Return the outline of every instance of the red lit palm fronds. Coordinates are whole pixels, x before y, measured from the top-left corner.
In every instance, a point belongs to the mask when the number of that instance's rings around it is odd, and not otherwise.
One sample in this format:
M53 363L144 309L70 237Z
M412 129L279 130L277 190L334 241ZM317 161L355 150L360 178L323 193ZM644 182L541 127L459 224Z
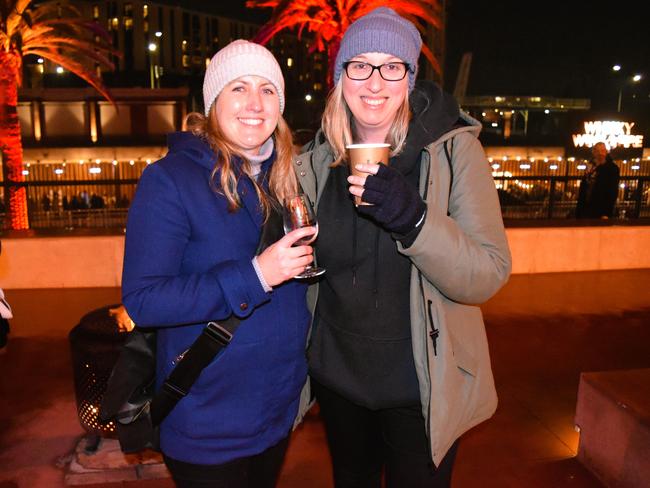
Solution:
M321 51L327 50L332 62L338 51L338 47L345 31L353 21L380 6L388 6L413 22L421 32L425 32L425 26L430 25L440 28L441 24L441 6L439 0L275 0L247 0L246 6L252 8L274 8L271 18L261 29L254 40L265 45L275 34L285 29L297 29L299 39L306 30L314 35L314 44L311 49ZM429 48L423 44L423 52L436 71L440 72L440 65Z
M5 180L13 184L5 198L9 212L9 222L12 229L28 229L27 199L22 170L22 146L20 125L17 113L18 88L22 80L22 60L25 55L35 55L48 59L80 77L98 90L102 95L110 100L110 96L100 78L100 68L114 69L107 56L118 54L111 45L107 34L97 23L85 20L73 6L64 3L46 2L30 8L30 0L0 0L0 150L3 162L3 173Z
M32 54L50 60L83 79L95 88L105 97L110 100L110 96L101 79L97 67L112 70L114 67L108 56L117 54L111 43L108 33L95 22L82 18L78 10L73 5L56 2L47 2L32 8L28 7L30 2L26 0L10 1L9 6L14 5L6 16L5 29L0 30L0 48L21 60L24 56ZM16 82L20 85L22 72L18 70Z

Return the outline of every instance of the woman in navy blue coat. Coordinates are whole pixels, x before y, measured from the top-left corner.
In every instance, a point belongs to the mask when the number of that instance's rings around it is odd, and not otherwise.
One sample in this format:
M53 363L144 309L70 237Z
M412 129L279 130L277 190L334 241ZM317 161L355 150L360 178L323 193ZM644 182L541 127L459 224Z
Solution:
M296 241L315 232L312 227L291 232L256 256L261 229L273 204L297 192L297 182L292 167L292 143L290 130L281 115L284 107L284 82L280 68L272 54L260 45L240 40L228 45L214 56L206 71L203 90L206 112L188 116L188 131L169 135L169 154L144 170L128 215L122 289L124 305L138 327L158 327L157 376L159 383L170 374L178 357L196 340L208 321L222 321L233 315L242 320L231 343L204 369L187 396L183 398L161 424L161 447L167 464L178 486L274 486L284 456L287 440L297 414L300 394L307 377L305 346L310 319L305 300L306 285L293 279L313 260L310 246L292 246Z

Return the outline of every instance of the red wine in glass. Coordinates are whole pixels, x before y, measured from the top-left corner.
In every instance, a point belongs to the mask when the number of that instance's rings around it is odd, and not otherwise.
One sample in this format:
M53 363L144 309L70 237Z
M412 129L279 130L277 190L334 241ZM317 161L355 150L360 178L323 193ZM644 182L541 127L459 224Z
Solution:
M305 227L316 227L316 232L312 235L310 235L300 239L294 243L294 246L306 245L310 244L316 239L318 232L318 225L314 211L310 201L306 195L302 194L291 197L286 200L283 212L283 222L285 234L297 229ZM311 278L322 275L326 270L323 268L315 267L311 264L306 266L305 271L294 278Z

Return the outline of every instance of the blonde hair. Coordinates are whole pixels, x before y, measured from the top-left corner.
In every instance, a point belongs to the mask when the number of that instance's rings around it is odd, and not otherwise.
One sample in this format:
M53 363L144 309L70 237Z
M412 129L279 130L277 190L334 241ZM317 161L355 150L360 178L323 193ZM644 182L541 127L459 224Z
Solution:
M354 129L352 123L353 116L344 98L342 89L343 77L341 77L328 96L322 119L322 129L332 148L334 156L334 161L331 166L334 167L343 164L347 164L347 158L346 145L354 143L353 133ZM388 133L386 142L390 144L392 149L391 156L401 153L408 131L409 122L411 117L408 98L408 94L396 113Z
M292 166L295 152L291 131L283 117L279 115L277 126L273 134L276 158L267 177L270 196L251 174L251 164L247 157L232 142L227 139L219 125L216 113L216 104L213 104L211 111L207 117L200 113L194 112L187 115L185 123L188 130L208 143L215 154L215 164L211 173L210 184L214 191L225 196L228 202L228 209L234 212L243 205L237 191L237 187L239 175L235 172L232 161L234 157L242 160L242 172L250 177L262 207L265 220L269 215L272 206L277 202L282 203L289 197L298 193L298 181ZM218 171L221 171L218 182L216 178Z

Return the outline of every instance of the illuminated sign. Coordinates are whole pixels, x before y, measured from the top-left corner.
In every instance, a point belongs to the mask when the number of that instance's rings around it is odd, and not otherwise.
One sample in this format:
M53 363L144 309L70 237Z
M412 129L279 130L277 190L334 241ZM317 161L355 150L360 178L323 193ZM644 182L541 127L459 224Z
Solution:
M618 147L629 148L643 148L643 135L636 135L632 133L635 122L607 121L586 121L584 124L584 133L572 135L573 143L576 148L584 147L589 148L593 147L597 142L604 142L608 150L611 150Z

